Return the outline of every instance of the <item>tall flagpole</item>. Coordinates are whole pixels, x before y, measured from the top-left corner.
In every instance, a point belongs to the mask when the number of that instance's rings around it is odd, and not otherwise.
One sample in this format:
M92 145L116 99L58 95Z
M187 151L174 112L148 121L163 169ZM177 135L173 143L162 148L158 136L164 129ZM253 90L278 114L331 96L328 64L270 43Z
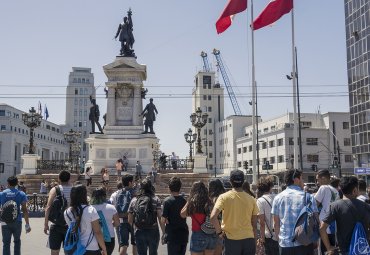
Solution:
M299 123L297 115L297 89L296 82L297 84L296 69L295 46L294 25L294 5L291 12L291 18L292 26L291 24L292 30L292 61L293 65L292 69L293 95L293 108L294 128L293 132L294 148L294 168L297 169L299 168L298 159L299 152L298 141L298 127Z
M254 30L253 23L254 19L253 14L253 0L251 0L251 30L252 48L252 52L251 56L252 60L252 130L252 159L253 169L252 167L253 175L253 184L257 184L258 183L259 173L257 173L257 167L256 150L258 145L257 144L257 135L256 124L257 120L256 111L256 86L255 75L254 54Z

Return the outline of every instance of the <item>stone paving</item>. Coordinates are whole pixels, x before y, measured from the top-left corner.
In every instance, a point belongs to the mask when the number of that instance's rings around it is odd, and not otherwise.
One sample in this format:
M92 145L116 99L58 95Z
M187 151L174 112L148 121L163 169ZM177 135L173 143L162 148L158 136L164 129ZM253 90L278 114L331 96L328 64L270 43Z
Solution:
M23 222L21 240L21 249L22 255L46 255L50 254L50 250L47 247L47 236L44 234L43 229L44 218L30 218L30 223L32 230L30 233L26 234L24 228L24 220ZM167 255L166 246L160 244L158 251L158 255ZM13 242L11 245L11 254L13 254ZM2 241L0 247L0 252L2 255ZM118 250L112 254L115 255L119 255ZM128 254L131 255L131 246ZM64 254L61 250L60 255ZM189 250L186 255L190 254ZM188 251L189 249L189 243L188 245ZM189 220L188 218L188 223L190 223ZM117 242L116 245L117 248Z

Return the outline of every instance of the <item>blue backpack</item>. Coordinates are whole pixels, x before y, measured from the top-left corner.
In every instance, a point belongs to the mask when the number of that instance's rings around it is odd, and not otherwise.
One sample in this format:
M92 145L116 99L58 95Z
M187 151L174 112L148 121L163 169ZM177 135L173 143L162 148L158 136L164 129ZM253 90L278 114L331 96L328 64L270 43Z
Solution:
M304 206L301 211L298 217L293 230L293 238L292 242L296 241L300 244L306 246L317 241L319 238L319 220L317 214L313 211L312 206L314 197L309 195L307 196L307 192L305 192L304 201Z
M97 211L100 219L99 218L99 223L101 227L105 243L106 242L111 242L111 237L110 235L108 226L104 215L102 211L100 210Z
M118 214L120 218L127 218L128 216L128 211L130 203L132 199L132 195L130 190L127 190L124 188L117 193L116 208Z
M370 248L367 240L367 236L364 228L362 223L361 222L358 217L359 215L356 210L355 206L351 206L343 200L344 202L349 208L353 215L356 219L356 224L352 233L352 234L349 251L349 255L370 255Z
M88 241L86 246L83 245L82 244L80 238L80 227L78 226L76 221L71 219L67 212L66 214L67 216L71 222L71 223L68 228L65 238L64 243L64 251L66 255L78 255L85 254L86 250L86 247L88 247L91 242L93 238L93 231L91 231ZM80 215L81 219L82 217L83 210L88 206L85 206L82 210L81 217Z

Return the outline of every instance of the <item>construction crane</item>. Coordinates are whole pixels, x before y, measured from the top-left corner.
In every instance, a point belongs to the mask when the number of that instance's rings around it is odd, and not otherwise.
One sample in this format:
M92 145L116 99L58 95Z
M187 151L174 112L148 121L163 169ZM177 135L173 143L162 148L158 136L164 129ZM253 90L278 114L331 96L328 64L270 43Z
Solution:
M234 93L229 79L225 68L222 60L220 51L214 48L213 53L215 56L217 63L217 65L220 71L224 81L230 100L234 111L235 115L242 115L240 108L235 95Z
M206 52L202 51L201 54L201 56L203 60L203 71L208 72L210 72L210 66L208 61L208 57Z

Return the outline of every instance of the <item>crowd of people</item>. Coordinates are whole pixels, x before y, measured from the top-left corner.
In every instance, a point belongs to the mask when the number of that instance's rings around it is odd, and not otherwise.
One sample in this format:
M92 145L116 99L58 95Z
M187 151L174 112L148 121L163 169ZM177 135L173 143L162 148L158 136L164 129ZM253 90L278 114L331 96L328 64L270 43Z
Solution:
M45 210L44 230L51 255L60 254L63 248L67 255L73 248L82 250L77 254L95 255L100 254L113 254L115 250L121 255L131 254L146 255L157 255L160 242L167 247L167 255L184 255L189 248L192 255L273 255L356 254L370 254L370 248L367 241L370 224L370 208L366 182L353 176L332 180L329 170L320 170L316 177L319 189L313 194L305 191L302 172L295 168L286 172L284 179L285 185L284 190L277 194L273 193L274 182L269 176L260 178L255 193L251 190L243 172L237 169L230 173L231 190L226 191L220 179L212 179L207 183L197 181L192 184L189 195L185 197L181 191L182 183L179 177L172 177L168 184L170 195L162 201L155 193L155 188L150 178L136 180L135 176L126 173L119 176L116 190L109 198L105 186L94 189L89 197L87 187L80 183L70 184L71 174L67 171L60 171L58 184L50 189ZM27 198L24 192L18 189L18 177L9 177L8 186L0 195L3 247L3 255L10 255L10 245L12 236L14 240L14 255L20 255L22 220L22 213L25 220L26 234L31 230L26 204ZM191 222L189 230L187 222L188 216Z

